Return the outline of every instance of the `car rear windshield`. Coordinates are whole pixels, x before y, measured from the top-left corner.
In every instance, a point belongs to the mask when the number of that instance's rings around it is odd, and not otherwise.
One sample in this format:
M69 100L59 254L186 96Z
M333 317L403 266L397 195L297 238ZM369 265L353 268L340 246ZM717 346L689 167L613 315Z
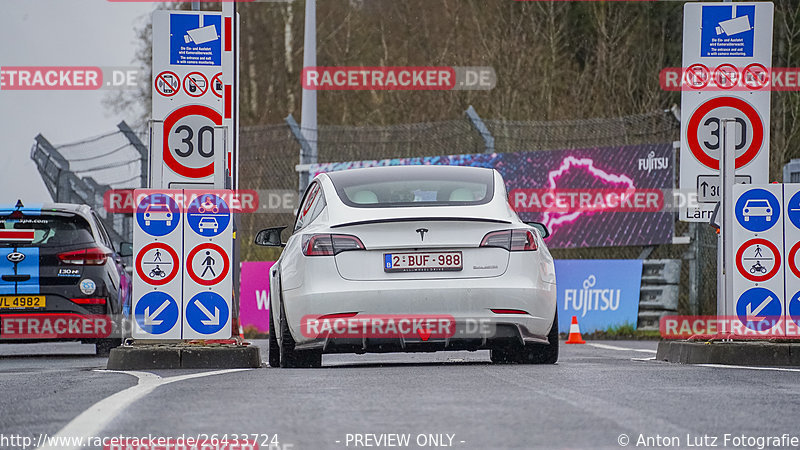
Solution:
M372 208L477 205L488 203L493 197L493 170L473 168L462 170L455 170L451 167L420 166L393 170L389 168L371 169L332 172L328 174L332 181L341 200L350 207Z
M76 244L89 244L94 242L90 227L86 220L77 215L66 213L33 215L14 213L0 215L0 247L22 247L26 246L43 247L58 246Z

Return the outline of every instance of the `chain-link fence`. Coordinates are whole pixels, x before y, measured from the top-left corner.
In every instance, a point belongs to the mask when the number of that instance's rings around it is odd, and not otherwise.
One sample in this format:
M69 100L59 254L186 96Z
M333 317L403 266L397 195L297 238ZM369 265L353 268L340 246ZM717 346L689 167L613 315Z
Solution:
M136 133L123 121L114 132L67 144L53 145L41 134L36 136L31 152L31 156L54 202L86 204L93 208L104 223L115 244L132 241L131 214L113 214L106 211L103 201L105 194L112 189L128 189L146 186L148 152L142 141L142 135Z

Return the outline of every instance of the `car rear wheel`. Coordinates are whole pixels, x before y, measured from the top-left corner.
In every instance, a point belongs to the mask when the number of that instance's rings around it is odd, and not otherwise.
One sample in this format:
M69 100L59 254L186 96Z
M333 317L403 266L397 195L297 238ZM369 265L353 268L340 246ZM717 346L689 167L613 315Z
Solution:
M281 319L280 323L281 329L281 338L279 343L280 355L280 367L285 368L316 368L321 367L322 357L322 352L319 350L295 350L295 342L289 330L287 321L282 303L281 306Z
M551 329L548 334L548 340L549 344L528 344L523 346L516 342L501 344L490 350L491 359L492 363L505 364L554 364L558 361L559 347L559 339L558 316L556 311Z

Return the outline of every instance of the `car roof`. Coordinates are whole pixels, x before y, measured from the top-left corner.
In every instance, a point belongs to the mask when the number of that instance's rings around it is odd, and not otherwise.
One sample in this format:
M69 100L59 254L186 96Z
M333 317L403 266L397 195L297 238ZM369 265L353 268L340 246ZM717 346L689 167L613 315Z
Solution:
M42 212L69 212L89 216L92 210L88 205L82 204L58 203L44 203L42 204L32 204L18 208L22 213L29 212L41 213ZM3 205L0 205L0 213L12 212L17 210L16 206L7 204Z
M345 180L353 178L363 177L366 174L382 177L384 175L393 177L398 176L406 177L422 173L438 175L439 174L444 175L456 173L472 172L476 175L480 174L484 174L488 171L492 171L495 169L484 167L461 166L441 165L399 165L395 166L385 166L362 168L328 172L326 174L336 186L338 180Z

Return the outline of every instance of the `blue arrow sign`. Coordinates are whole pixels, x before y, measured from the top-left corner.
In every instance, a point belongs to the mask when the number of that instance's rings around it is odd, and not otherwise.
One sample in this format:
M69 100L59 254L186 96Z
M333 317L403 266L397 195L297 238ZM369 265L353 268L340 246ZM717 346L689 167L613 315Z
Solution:
M783 307L780 297L768 289L760 287L755 287L744 292L737 301L736 310L738 318L746 327L756 331L767 331L773 328L782 319Z
M750 231L755 232L762 232L768 230L776 224L780 216L781 212L780 205L777 198L767 190L756 188L747 191L740 196L736 204L735 211L737 220L741 226Z
M223 199L213 194L204 194L199 196L192 201L187 209L187 222L194 231L201 236L210 237L216 236L223 232L228 226L230 221L230 209Z
M210 291L206 291L193 296L189 301L186 311L186 320L192 329L199 333L211 335L221 330L227 324L229 313L229 309L227 303L219 294Z
M139 226L146 233L152 236L163 236L173 232L178 225L180 217L180 209L175 201L168 195L161 193L155 193L147 196L139 203L136 213L136 219Z
M790 300L788 306L788 311L789 315L794 322L800 327L800 292L796 292Z
M158 291L154 291L143 296L136 304L134 313L136 320L139 325L145 332L156 335L165 333L171 330L177 322L179 313L179 309L176 301L166 293Z

